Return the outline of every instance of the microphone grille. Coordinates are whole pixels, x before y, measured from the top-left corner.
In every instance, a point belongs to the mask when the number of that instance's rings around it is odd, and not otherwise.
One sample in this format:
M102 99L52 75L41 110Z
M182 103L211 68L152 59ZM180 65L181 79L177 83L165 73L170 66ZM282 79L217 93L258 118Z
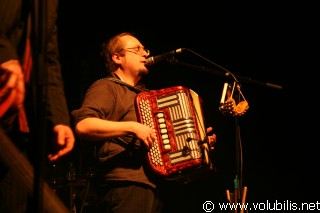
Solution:
M150 66L155 64L154 57L150 57L146 59L145 67L146 66Z

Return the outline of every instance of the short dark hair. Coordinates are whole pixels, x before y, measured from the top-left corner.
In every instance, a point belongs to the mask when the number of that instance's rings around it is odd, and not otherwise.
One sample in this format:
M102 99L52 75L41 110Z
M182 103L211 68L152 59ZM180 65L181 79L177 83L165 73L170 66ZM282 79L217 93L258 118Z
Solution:
M101 55L104 61L108 72L111 73L115 71L118 67L118 66L112 59L112 55L117 52L121 52L122 48L123 48L122 44L119 39L124 36L128 35L130 36L134 36L134 34L130 32L123 32L113 36L109 39L101 44Z

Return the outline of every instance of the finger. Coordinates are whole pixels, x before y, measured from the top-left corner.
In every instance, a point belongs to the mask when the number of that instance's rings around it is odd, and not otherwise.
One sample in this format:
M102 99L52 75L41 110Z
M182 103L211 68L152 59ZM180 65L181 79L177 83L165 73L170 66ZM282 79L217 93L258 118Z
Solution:
M8 77L8 78L3 86L0 91L0 97L4 96L4 95L8 94L8 92L12 90L15 86L17 81L17 76L12 74Z
M55 161L61 157L67 154L72 151L73 147L72 143L67 143L68 145L58 151L58 152L50 154L48 156L49 161Z
M208 133L209 133L214 129L212 127L208 127L206 131Z
M58 151L57 153L48 155L49 162L50 160L51 162L54 161L58 160L60 157L64 155L64 151L62 150Z
M57 153L53 154L49 154L48 156L48 160L51 162L55 161L59 158L59 154Z
M150 137L148 137L147 140L147 145L150 150L153 146L153 139Z
M216 143L216 137L217 136L213 135L209 137L209 142L212 146L213 145Z
M59 156L56 154L57 155L50 154L48 155L48 159L51 163L52 162L57 160Z
M9 79L12 74L11 72L0 69L0 88L3 88L7 83Z
M25 96L25 84L23 80L23 79L20 78L20 80L19 78L15 88L17 92L17 95L15 103L17 106L21 104L23 104Z
M148 150L151 149L150 141L147 137L145 143Z

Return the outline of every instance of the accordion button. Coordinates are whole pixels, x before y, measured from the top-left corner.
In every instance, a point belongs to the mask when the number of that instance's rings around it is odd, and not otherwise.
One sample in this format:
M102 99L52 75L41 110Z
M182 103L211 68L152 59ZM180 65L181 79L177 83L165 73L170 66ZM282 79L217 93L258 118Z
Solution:
M160 123L165 123L165 119L163 118L159 118L158 121Z
M166 127L165 123L160 123L159 126L161 129L166 128Z
M164 114L162 113L158 113L157 116L159 118L163 118L164 116Z
M164 139L163 142L165 144L169 144L169 139Z
M167 129L162 129L159 131L163 134L167 133Z
M162 139L167 139L168 138L168 134L163 134L162 137Z
M170 150L171 148L172 147L168 144L164 145L164 147L165 150Z

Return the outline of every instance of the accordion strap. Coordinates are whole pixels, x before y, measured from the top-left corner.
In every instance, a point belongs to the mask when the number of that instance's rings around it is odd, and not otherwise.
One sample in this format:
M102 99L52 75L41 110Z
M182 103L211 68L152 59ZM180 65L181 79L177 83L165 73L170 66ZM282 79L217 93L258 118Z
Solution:
M133 89L134 90L140 93L140 92L149 91L149 90L140 85L136 86L133 86L129 84L125 83L125 82L113 77L107 77L106 79L110 80L115 82L126 86Z

